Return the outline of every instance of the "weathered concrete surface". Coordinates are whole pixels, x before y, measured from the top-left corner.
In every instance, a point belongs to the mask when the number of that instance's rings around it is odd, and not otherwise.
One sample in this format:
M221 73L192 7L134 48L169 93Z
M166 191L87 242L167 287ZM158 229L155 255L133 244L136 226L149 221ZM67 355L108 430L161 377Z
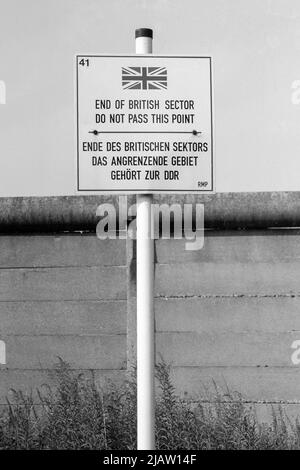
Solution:
M217 193L213 195L184 195L179 197L176 195L161 195L156 198L159 203L166 202L169 204L179 202L182 204L197 203L203 203L205 207L205 228L212 228L224 229L235 228L246 228L251 229L256 228L279 227L300 227L300 192L259 192L257 193Z
M128 370L134 370L137 362L136 353L137 316L136 293L136 242L128 237L126 243L127 265L127 366Z
M188 399L194 400L202 383L208 384L213 380L219 384L227 383L230 387L243 393L250 406L255 403L262 418L270 415L270 403L283 402L287 413L293 415L300 409L299 366L291 364L292 342L300 339L300 230L222 231L206 231L204 249L199 251L186 251L183 240L156 241L156 307L157 352L162 354L165 360L173 364L172 372L177 390ZM75 370L94 369L101 374L109 373L114 380L123 375L124 369L135 362L135 323L136 319L135 278L135 243L130 240L126 243L122 240L99 241L94 235L61 235L0 236L0 338L7 342L7 364L0 367L0 406L9 387L29 389L47 381L48 371L61 355Z
M299 279L300 269L300 262L296 260L289 263L233 263L219 264L203 262L203 263L176 264L170 265L158 265L156 268L156 296L171 297L182 296L186 297L191 296L200 296L253 295L266 295L270 296L287 295L300 295L300 283Z
M0 365L0 404L4 402L10 388L28 390L47 382L48 372L57 361L58 356L69 363L72 369L81 370L96 370L98 375L107 372L113 379L117 378L126 367L126 262L125 241L119 240L100 241L95 235L62 234L58 235L0 236L0 339L6 342L7 365Z
M216 263L216 270L220 263L259 263L263 262L280 263L288 263L296 260L300 260L300 230L296 229L290 230L283 229L277 230L264 230L234 231L230 230L222 231L206 231L204 238L204 249L187 251L185 247L186 239L156 240L156 256L158 264L195 263L200 263L207 262Z
M190 332L176 332L157 333L156 338L156 342L157 354L162 356L166 362L176 366L184 366L188 367L195 366L244 366L267 367L275 366L280 367L287 367L292 366L291 357L292 351L291 346L294 341L299 339L299 332L261 333L255 329L251 332L231 333L227 331L218 333L206 331L202 333Z
M259 403L295 403L300 405L300 368L286 367L271 367L267 368L251 367L197 367L173 367L171 371L171 376L174 384L178 392L190 400L195 400L210 401L216 396L215 384L219 390L226 394L228 390L242 394L244 400Z
M271 403L270 404L266 403L262 404L253 403L248 405L250 409L253 409L257 417L258 421L265 423L272 423L274 419L274 410L276 411L277 417L281 413L289 419L291 423L295 423L295 418L299 418L300 414L300 404L294 404L284 403L279 405Z
M0 269L0 297L1 301L14 300L88 300L126 299L126 268L113 266L105 267L92 267L32 268Z
M94 231L96 227L96 209L100 203L109 203L118 204L117 197L104 196L100 197L96 196L63 196L61 197L26 197L0 198L0 231L4 232L45 231L53 232L64 230L70 231L77 230L90 230Z
M0 375L1 379L0 394L0 413L1 411L1 407L7 406L6 397L13 403L15 398L12 389L17 390L21 390L27 394L32 394L35 403L41 403L37 391L38 388L41 392L48 392L44 384L48 384L54 392L57 385L57 382L54 370L52 366L49 370L45 369L25 370L20 369L18 370L9 369L5 370L1 370ZM110 381L116 384L122 383L126 378L126 370L97 370L77 370L73 372L78 375L81 374L88 379L92 379L93 375L97 386L103 388L107 387Z
M265 192L263 193L218 193L214 195L163 195L155 196L154 200L159 203L180 203L181 205L191 203L203 203L205 207L205 228L255 228L278 227L300 227L300 192ZM119 200L118 196L65 196L63 197L54 197L0 198L0 232L69 231L80 230L95 231L97 222L96 209L100 203L112 203L118 212ZM128 200L128 204L133 204L135 199L132 195Z
M34 336L45 335L79 335L126 334L126 300L112 300L106 301L102 300L60 301L42 301L4 301L0 302L0 339L2 334L9 335L29 335Z

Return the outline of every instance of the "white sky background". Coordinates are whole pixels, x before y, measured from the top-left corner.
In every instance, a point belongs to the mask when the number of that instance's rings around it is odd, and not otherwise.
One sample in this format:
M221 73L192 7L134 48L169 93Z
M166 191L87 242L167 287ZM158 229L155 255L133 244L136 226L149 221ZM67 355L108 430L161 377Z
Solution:
M292 83L300 79L300 0L0 0L0 79L5 81L7 89L6 105L0 104L0 196L71 195L75 190L75 134L74 57L75 53L135 53L134 31L138 27L149 27L154 29L154 54L186 55L212 55L214 75L214 118L217 191L273 191L300 190L300 104L292 104Z

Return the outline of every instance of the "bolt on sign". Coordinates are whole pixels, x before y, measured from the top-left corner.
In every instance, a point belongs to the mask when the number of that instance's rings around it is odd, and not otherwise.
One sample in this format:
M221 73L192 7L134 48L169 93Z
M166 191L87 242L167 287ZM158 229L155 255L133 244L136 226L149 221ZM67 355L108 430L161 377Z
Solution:
M133 55L127 56L92 55L77 55L76 60L77 111L77 191L81 193L115 192L122 193L139 193L214 192L214 183L212 109L212 70L211 57Z

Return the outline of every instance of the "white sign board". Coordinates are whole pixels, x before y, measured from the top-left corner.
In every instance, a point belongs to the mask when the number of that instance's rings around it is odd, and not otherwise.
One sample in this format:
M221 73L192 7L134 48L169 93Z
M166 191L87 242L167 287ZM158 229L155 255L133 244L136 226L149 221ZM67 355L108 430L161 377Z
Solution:
M134 55L126 56L90 55L76 56L77 118L77 191L81 193L143 193L210 192L214 190L212 115L212 74L210 57Z

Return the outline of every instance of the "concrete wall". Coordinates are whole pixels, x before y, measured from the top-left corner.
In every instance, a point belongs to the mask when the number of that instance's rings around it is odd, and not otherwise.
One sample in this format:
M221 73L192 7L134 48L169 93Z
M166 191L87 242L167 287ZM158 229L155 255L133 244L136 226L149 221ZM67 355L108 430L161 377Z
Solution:
M178 392L184 397L191 400L203 399L203 388L212 387L213 381L220 385L242 392L249 405L255 404L262 418L270 416L270 405L282 403L288 414L300 413L300 366L292 363L292 343L300 338L300 229L269 229L265 228L260 230L206 230L204 249L199 251L185 251L183 240L156 240L156 278L155 295L157 355L172 365L172 375ZM118 240L99 241L93 233L23 234L4 234L0 236L0 339L5 341L7 350L7 365L0 365L0 405L5 404L5 397L11 388L30 390L52 380L49 374L58 356L69 362L72 368L81 371L94 371L98 380L102 382L108 377L118 380L124 379L127 368L135 363L135 245L132 241Z
M171 204L176 203L182 205L201 203L205 205L205 227L212 229L258 229L273 227L300 227L300 192L283 192L233 193L159 195L154 196L154 202ZM48 232L63 231L94 231L97 223L96 210L99 204L110 203L115 207L117 213L122 210L126 212L126 205L134 204L135 196L126 197L108 196L94 196L37 197L18 197L0 198L0 233Z

